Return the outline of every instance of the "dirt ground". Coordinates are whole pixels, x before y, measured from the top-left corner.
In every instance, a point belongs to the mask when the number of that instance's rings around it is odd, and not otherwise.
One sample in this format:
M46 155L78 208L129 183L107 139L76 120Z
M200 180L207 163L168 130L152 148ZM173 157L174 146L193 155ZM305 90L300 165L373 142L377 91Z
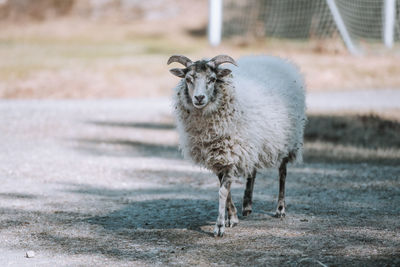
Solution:
M218 179L206 170L198 168L182 158L177 146L177 136L171 116L169 102L164 99L143 100L47 101L3 100L0 105L0 178L0 266L11 266L243 266L400 266L400 145L398 111L393 112L390 119L377 114L325 113L310 109L305 144L305 164L288 168L287 191L287 217L282 219L272 217L277 199L278 185L276 169L260 172L256 179L253 214L246 218L240 217L240 225L226 231L224 238L213 238L212 233L217 214L218 196ZM233 186L233 198L240 212L244 185L238 183ZM34 251L35 257L25 258L26 251Z

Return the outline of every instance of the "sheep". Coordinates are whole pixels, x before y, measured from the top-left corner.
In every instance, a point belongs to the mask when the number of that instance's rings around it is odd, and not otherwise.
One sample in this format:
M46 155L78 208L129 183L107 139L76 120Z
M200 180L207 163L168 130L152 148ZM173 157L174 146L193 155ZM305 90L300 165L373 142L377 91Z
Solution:
M174 68L169 71L181 79L174 90L173 100L180 147L185 157L210 170L217 175L220 183L218 215L214 230L214 236L224 236L225 226L232 227L238 224L237 210L232 200L230 191L231 183L239 177L247 178L242 207L242 216L248 216L252 211L252 198L254 183L257 171L264 168L279 167L279 197L275 217L285 217L285 191L286 165L290 162L302 162L303 133L306 120L304 81L296 66L285 60L270 56L246 56L236 61L228 55L220 55L209 60L205 59L194 62L182 55L172 55L168 61L168 65L174 62L182 64L184 68ZM229 213L225 222L225 212L226 208ZM225 63L233 64L227 67L221 67Z

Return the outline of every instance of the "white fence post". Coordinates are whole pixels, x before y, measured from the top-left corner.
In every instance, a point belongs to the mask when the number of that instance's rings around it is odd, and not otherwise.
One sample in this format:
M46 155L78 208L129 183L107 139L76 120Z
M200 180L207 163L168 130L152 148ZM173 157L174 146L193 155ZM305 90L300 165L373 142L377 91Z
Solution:
M359 55L360 53L356 48L353 43L349 34L342 18L335 2L335 0L326 0L327 3L330 9L332 15L340 33L345 44L351 54L355 55Z
M383 27L384 27L383 32L384 43L386 47L390 48L393 46L394 38L395 15L395 4L396 4L395 0L385 0L384 3L384 9L383 20L384 18Z
M209 43L213 46L217 46L219 45L221 41L222 31L222 20L223 4L222 0L209 0L209 22L208 35Z

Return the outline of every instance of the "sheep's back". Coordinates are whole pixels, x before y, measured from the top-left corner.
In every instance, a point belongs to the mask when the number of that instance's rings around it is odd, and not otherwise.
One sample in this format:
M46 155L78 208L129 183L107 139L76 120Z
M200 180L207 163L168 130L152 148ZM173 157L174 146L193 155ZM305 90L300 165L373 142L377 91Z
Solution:
M243 132L247 134L247 138L253 142L262 149L260 156L266 158L265 167L279 164L282 159L290 154L293 158L301 161L301 150L303 139L304 124L306 119L305 112L305 102L304 83L301 75L296 66L285 60L276 57L266 56L252 56L248 57L244 57L238 60L238 68L232 67L235 87L239 102L245 112L244 117ZM253 129L250 131L244 129L246 129Z

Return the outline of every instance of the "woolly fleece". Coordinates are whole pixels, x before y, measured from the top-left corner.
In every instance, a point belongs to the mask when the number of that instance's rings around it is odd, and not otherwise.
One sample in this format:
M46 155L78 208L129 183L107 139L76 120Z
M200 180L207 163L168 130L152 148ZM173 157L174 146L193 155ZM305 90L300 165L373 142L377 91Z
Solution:
M259 169L279 166L284 157L288 157L290 162L302 162L303 131L306 122L305 107L305 96L304 81L296 66L285 60L270 56L248 56L237 60L238 67L228 66L233 72L215 85L216 89L215 98L204 108L199 110L193 107L183 78L175 88L174 101L175 113L180 140L180 147L185 157L203 166L217 174L229 170L237 177L248 177L255 169Z

